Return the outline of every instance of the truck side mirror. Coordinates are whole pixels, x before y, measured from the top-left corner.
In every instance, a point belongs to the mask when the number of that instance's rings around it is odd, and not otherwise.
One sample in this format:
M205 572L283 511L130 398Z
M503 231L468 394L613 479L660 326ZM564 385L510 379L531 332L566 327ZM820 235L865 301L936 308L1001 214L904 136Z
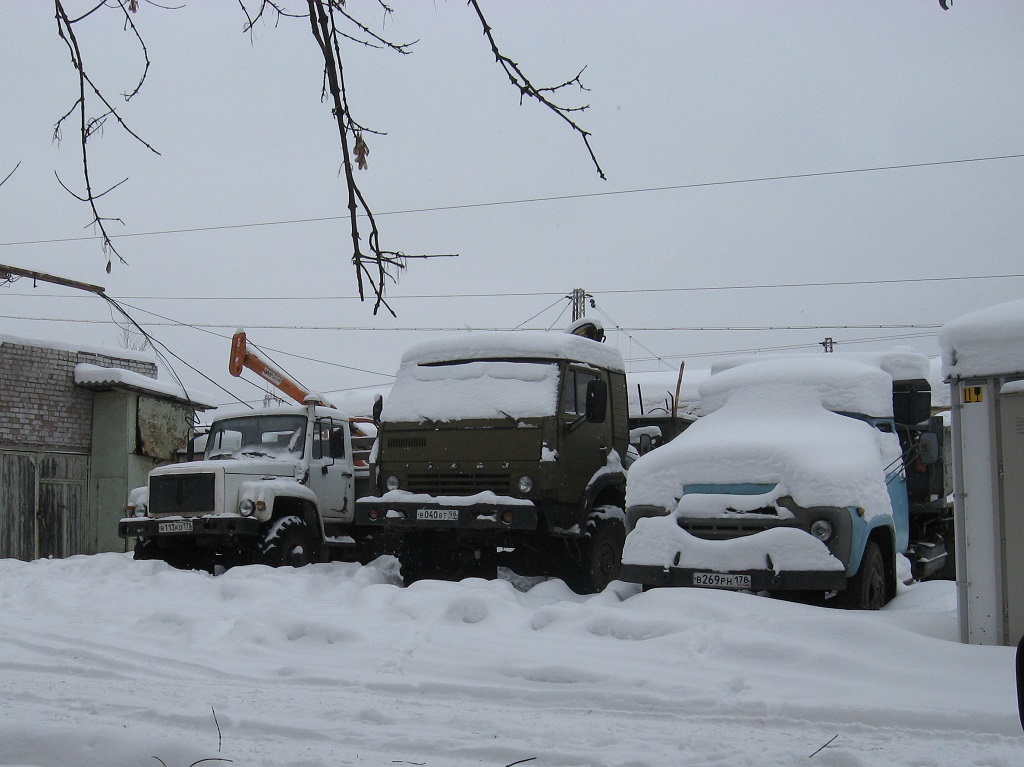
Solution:
M383 407L383 397L379 394L375 396L372 408L372 418L374 423L378 425L380 424L380 418Z
M601 379L592 379L587 383L585 415L587 421L593 423L604 423L607 407L607 385L605 381Z
M919 442L919 457L921 462L926 465L930 465L934 464L939 460L940 454L940 449L938 435L933 432L925 432L920 435Z

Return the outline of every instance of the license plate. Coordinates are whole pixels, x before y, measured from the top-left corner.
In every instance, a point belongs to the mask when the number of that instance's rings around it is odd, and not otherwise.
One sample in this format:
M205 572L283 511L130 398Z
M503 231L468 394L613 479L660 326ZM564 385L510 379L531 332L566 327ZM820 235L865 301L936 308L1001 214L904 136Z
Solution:
M185 521L162 522L158 523L158 533L189 533L193 531L193 524L191 520L183 520Z
M752 585L751 576L744 574L732 574L705 572L698 572L693 574L693 586L730 589L750 589Z
M450 509L419 509L417 512L417 520L428 521L458 521L459 517L459 510Z

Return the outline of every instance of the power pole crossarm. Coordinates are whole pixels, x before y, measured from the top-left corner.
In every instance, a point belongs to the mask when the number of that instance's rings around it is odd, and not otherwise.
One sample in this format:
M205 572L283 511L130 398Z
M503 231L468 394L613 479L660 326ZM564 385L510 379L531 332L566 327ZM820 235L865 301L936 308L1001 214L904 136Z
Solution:
M0 281L10 281L15 277L26 277L31 279L35 282L40 281L89 292L99 295L103 295L105 291L104 287L76 281L44 273L12 266L0 264Z

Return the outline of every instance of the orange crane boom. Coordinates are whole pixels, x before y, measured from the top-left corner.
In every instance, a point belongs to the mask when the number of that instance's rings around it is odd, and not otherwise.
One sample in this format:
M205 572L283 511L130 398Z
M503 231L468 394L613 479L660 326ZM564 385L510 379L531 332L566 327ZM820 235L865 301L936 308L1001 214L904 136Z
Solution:
M239 377L243 369L249 369L299 403L304 404L310 393L272 365L264 360L248 345L245 332L241 329L233 335L229 363L229 371L232 376ZM359 458L354 457L354 466L363 467L368 465L367 460L373 436L376 432L373 418L359 416L348 418L354 440L361 439L365 442L356 452ZM319 399L324 406L336 409L335 406L318 394Z
M229 363L229 371L231 375L237 377L241 375L242 370L247 368L277 388L300 404L305 404L305 398L311 394L272 365L261 358L258 354L247 342L246 335L242 329L233 335ZM329 407L334 407L326 401L322 403Z

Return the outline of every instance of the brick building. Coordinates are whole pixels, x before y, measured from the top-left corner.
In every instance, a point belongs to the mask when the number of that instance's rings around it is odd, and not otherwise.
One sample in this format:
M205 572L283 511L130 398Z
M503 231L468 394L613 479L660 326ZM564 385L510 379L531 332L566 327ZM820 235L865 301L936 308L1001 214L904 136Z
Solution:
M124 542L115 534L129 488L144 484L149 469L173 458L174 450L184 442L197 409L207 409L210 404L191 401L184 393L156 380L157 366L151 355L123 350L110 350L0 336L0 556L24 559L124 550Z

